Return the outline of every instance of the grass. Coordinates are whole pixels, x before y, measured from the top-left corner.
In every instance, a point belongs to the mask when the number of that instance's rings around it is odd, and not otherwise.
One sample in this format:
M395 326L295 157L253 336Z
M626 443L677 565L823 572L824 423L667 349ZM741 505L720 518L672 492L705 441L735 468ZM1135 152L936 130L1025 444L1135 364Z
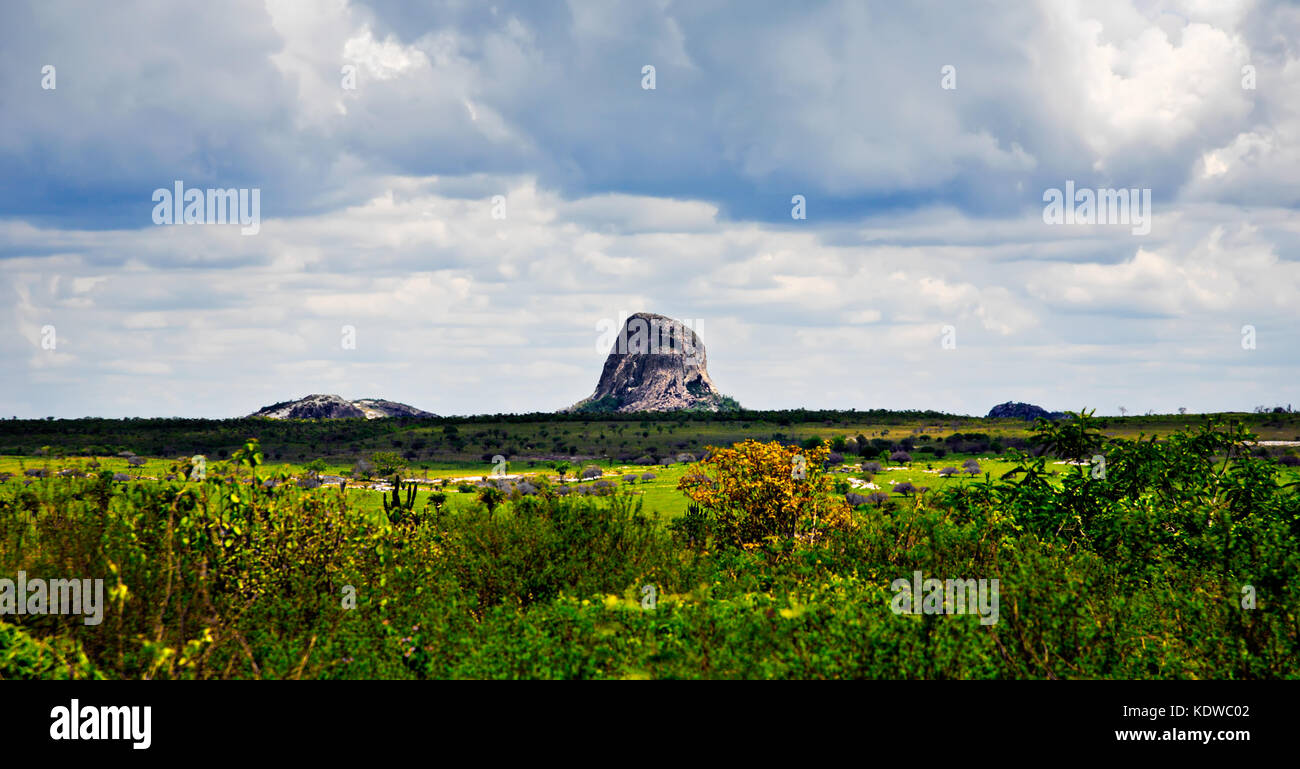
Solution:
M986 435L991 443L1028 439L1031 423L1017 420L962 417L859 420L848 418L794 421L788 418L706 421L653 419L634 416L614 421L547 421L422 420L381 424L354 420L303 422L240 421L276 436L262 441L265 462L259 472L305 476L307 462L319 458L325 462L324 475L348 477L348 500L367 510L383 510L378 492L349 477L357 459L381 450L414 456L402 476L421 481L480 479L491 475L495 466L481 457L509 453L508 473L532 477L544 475L556 480L555 462L570 461L569 480L591 463L642 498L646 511L670 519L686 511L687 498L676 488L688 465L638 465L629 459L647 454L671 458L683 452L698 456L709 446L725 446L745 439L798 441L863 436L868 440L913 443L913 462L905 466L882 461L887 468L872 479L883 493L904 482L933 490L1000 477L1015 465L994 452L950 453L940 458L920 450L926 447L949 450L954 433ZM53 473L71 465L87 469L90 457L57 458L60 453L79 454L78 443L105 446L102 420L14 421L0 421L0 472L14 475L10 483L22 483L24 469L48 466ZM162 420L127 420L116 436L140 444L166 444L171 458L149 456L141 467L132 467L123 456L96 456L97 469L160 480L173 472L174 457L194 455L193 446L208 443L231 430L229 421L181 420L187 432L176 438ZM1108 437L1165 436L1205 421L1204 415L1103 418L1097 423ZM1224 416L1247 423L1261 440L1300 440L1300 414L1237 414ZM973 458L980 463L981 474L941 478L936 471ZM834 472L834 478L862 478L857 463L869 458L848 454L844 472ZM453 485L447 489L449 510L457 510L474 495L458 493ZM658 476L653 481L624 484L621 476L650 472ZM210 465L224 460L230 453L222 448L207 455ZM35 441L48 441L57 448L48 460ZM421 482L416 505L423 508L430 488ZM9 447L26 453L3 453L17 435L25 445ZM1283 475L1294 481L1300 474L1294 468ZM1069 465L1052 465L1057 472L1073 471ZM858 488L863 495L874 490Z
M908 467L881 462L887 468L870 476L881 492L889 493L895 502L910 506L912 501L892 492L894 485L906 482L935 491L951 486L983 482L986 473L996 479L1016 465L1012 462L996 455L949 455L939 460L913 461ZM691 465L650 466L600 463L604 480L612 480L641 498L646 512L659 515L666 523L687 511L688 499L678 488L678 483ZM429 480L490 477L491 465L464 463L439 463L433 468L408 469L403 475L406 479ZM134 479L163 479L169 472L175 460L149 457L141 467L131 467L124 457L97 457L98 470L128 473ZM8 484L22 484L24 468L47 467L54 473L66 467L86 467L89 458L47 460L35 457L0 456L0 471L14 474ZM381 479L373 479L374 488L363 487L359 481L349 479L346 492L349 507L375 514L383 511ZM441 490L447 494L445 511L456 512L470 508L477 495L459 492L455 482L446 487L418 483L415 505L417 510L424 509L432 492ZM271 475L280 470L299 478L306 473L302 462L270 462L258 468L261 475ZM943 467L960 467L967 458L980 462L981 474L974 476L961 472L950 478L943 478L936 472ZM553 483L558 482L558 474L551 468L535 468L516 471L512 468L510 474L534 479L543 475ZM867 478L856 461L839 465L847 472L833 472L835 479ZM656 479L628 484L623 482L623 475L653 473ZM349 469L350 465L331 463L324 474L335 475ZM1300 469L1290 469L1283 474L1290 481L1300 481ZM565 484L574 484L573 475L584 466L580 464L566 474ZM1060 463L1051 467L1062 474L1074 470L1071 466ZM329 484L319 493L337 493L337 484ZM857 488L853 492L865 495L876 490ZM502 512L509 513L509 501L501 505Z

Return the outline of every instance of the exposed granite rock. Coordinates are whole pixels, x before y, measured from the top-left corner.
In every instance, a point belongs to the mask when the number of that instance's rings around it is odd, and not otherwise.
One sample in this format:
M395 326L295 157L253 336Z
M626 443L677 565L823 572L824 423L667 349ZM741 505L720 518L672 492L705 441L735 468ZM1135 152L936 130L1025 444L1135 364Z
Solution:
M434 417L438 415L404 404L382 399L359 399L351 402L355 406L362 410L367 418L400 417Z
M378 418L398 416L432 417L437 415L407 405L381 399L361 399L350 402L337 395L313 394L300 399L273 404L262 409L249 416L277 419L323 419Z
M649 313L636 313L627 319L614 341L594 393L567 410L575 412L620 412L694 410L720 411L739 408L735 401L719 393L708 373L705 348L698 335L683 323L665 316Z
M1020 419L1027 421L1031 421L1041 418L1053 420L1061 419L1065 416L1063 412L1050 412L1038 406L1031 404L1011 401L994 406L988 413L987 418L997 418Z

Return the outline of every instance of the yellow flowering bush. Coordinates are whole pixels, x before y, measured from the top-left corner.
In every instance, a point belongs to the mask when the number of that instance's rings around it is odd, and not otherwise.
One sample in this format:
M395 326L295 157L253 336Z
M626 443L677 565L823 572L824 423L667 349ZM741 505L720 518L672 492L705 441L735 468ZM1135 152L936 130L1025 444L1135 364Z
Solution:
M813 450L774 442L747 440L726 448L710 448L710 455L681 479L678 487L699 506L712 514L719 535L724 542L739 547L756 544L775 538L816 538L817 531L853 525L848 505L832 492L831 481L823 469L830 447L825 443Z

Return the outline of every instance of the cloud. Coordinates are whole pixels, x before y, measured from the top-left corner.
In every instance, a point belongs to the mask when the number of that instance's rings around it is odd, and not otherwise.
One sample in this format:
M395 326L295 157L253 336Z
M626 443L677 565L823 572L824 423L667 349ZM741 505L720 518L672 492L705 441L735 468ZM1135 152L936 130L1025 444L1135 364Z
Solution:
M13 364L0 373L6 400L21 412L230 416L308 391L394 398L441 413L556 409L587 395L598 371L595 322L644 309L702 321L714 381L748 406L936 407L979 414L1014 391L1056 407L1165 398L1173 381L1191 408L1233 408L1294 387L1300 225L1296 224L1300 9L1276 2L1042 2L1014 12L991 2L952 6L754 3L745 7L675 2L457 4L240 2L165 11L134 1L99 10L57 0L12 7L0 32L0 211L0 353ZM1151 235L1138 239L1126 227L1044 226L1041 193L1072 180L1080 187L1151 187L1156 211ZM187 187L253 187L262 190L262 231L248 238L235 226L152 226L152 191L182 179ZM1238 330L1247 322L1260 329L1260 348L1243 357ZM40 88L40 66L57 64L58 88ZM792 195L806 196L807 219L791 219ZM40 347L45 325L57 327L58 349ZM656 89L641 88L644 65L656 66ZM941 88L943 66L956 67L956 89ZM340 345L344 325L356 328L356 349ZM956 348L939 345L946 325L956 328ZM344 87L347 66L356 66L356 88ZM1255 89L1243 83L1245 65L1255 67Z

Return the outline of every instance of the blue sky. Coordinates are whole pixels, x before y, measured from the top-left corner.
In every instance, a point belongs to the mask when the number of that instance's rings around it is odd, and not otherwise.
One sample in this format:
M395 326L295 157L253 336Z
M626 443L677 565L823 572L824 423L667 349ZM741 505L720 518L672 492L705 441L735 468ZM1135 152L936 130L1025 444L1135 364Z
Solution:
M1103 413L1240 410L1300 401L1300 250L1300 9L1289 3L1214 1L975 3L827 3L615 2L521 3L271 2L8 3L0 41L0 405L3 416L233 416L310 392L390 398L446 415L558 409L589 395L601 368L598 321L646 310L696 322L718 387L751 408L928 408L979 415L1006 399ZM261 227L247 236L235 224L154 225L152 193L179 180L187 187L259 189ZM1150 233L1119 224L1046 224L1043 193L1069 183L1083 189L1151 189ZM806 219L791 219L793 195L806 199ZM655 89L642 88L644 66L655 67ZM1254 328L1255 348L1242 347L1243 326Z

